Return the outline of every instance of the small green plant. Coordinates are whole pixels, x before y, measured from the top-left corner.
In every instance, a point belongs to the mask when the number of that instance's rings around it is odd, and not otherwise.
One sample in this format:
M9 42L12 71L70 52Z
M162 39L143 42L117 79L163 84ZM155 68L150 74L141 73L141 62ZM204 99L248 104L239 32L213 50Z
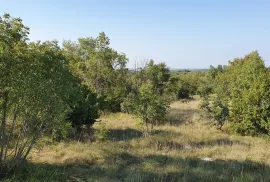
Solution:
M229 120L229 111L228 104L224 101L222 101L220 97L214 98L214 99L211 103L208 98L207 96L205 99L204 97L199 107L205 112L208 118L212 119L216 122L217 128L218 129L222 129L222 128L225 123L225 122Z
M52 133L51 138L53 141L58 141L58 142L62 140L64 140L72 136L72 126L70 122L63 122L61 123L60 123L52 129Z
M131 94L127 99L122 105L122 107L124 111L128 111L135 115L141 119L145 125L146 129L146 136L149 132L149 124L151 124L151 130L153 129L154 125L155 125L162 122L166 120L167 108L169 107L169 103L162 97L157 93L153 92L153 85L149 82L147 82L143 84L139 90L138 94Z
M109 135L109 130L107 128L106 124L103 122L100 121L95 124L95 129L94 127L95 131L95 138L96 140L100 140L102 141L107 139Z

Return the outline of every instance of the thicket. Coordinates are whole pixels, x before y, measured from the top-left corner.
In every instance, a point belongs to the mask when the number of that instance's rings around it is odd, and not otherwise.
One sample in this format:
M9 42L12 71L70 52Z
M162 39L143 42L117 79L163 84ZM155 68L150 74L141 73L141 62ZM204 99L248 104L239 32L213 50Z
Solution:
M96 37L79 38L76 42L64 41L61 48L57 41L31 42L28 37L29 33L29 28L25 26L20 18L14 18L5 13L0 19L0 118L0 174L4 176L23 163L40 136L45 136L57 141L67 138L78 140L82 139L84 129L92 126L103 112L112 112L127 111L139 117L145 122L148 134L148 125L153 126L165 120L167 109L170 99L168 99L168 84L171 76L169 69L164 63L156 64L151 60L146 66L135 71L130 71L126 66L128 60L125 54L119 53L110 47L110 40L103 32Z
M75 88L76 80L69 70L67 61L62 53L61 49L56 42L29 42L28 37L29 29L22 24L22 20L18 18L12 18L9 14L5 14L0 19L0 105L1 109L0 114L1 118L0 131L0 172L2 176L8 173L23 162L27 157L34 144L41 132L50 132L53 126L57 125L65 120L67 112L70 112L69 104L73 105L78 99Z
M210 116L222 126L227 120L229 130L243 135L253 135L270 134L270 91L269 68L266 67L263 60L259 55L257 51L247 54L244 58L237 58L229 62L228 66L214 68L210 69L209 73L212 77L213 83L212 91L213 94L210 98L209 94L204 96L204 100L201 106Z

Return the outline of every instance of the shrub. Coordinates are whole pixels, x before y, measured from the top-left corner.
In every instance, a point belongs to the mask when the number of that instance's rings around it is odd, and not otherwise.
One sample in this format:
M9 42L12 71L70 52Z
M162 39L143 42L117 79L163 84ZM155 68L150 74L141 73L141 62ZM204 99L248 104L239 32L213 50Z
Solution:
M220 99L222 98L215 98L214 99L210 104L210 102L208 98L203 98L202 103L201 101L200 108L206 113L207 117L215 121L218 129L221 129L225 123L225 122L229 120L229 110L227 102Z
M88 86L81 85L79 88L80 92L79 93L79 98L80 98L77 103L73 106L71 106L72 110L68 113L67 117L67 121L72 123L71 124L74 129L74 135L75 139L80 140L82 135L82 128L84 125L88 125L92 126L95 122L96 120L99 116L99 107L98 102L97 95L91 92L87 87Z
M270 134L270 90L269 69L266 68L262 59L257 52L253 52L242 58L238 58L231 62L229 64L224 71L216 75L215 76L215 82L214 91L218 98L219 99L213 102L211 107L204 102L201 107L208 111L213 118L227 118L227 114L229 110L230 122L230 130L243 135L251 135Z

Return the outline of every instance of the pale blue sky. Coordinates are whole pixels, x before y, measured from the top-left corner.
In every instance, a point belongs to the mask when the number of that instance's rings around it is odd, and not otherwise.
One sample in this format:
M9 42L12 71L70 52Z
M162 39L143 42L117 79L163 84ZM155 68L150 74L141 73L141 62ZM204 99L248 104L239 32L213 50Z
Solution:
M97 36L99 32L103 31L108 35L111 40L111 46L118 51L126 53L130 60L129 67L133 67L135 60L140 61L142 60L153 59L157 62L165 62L172 68L207 68L211 65L223 64L227 64L227 61L237 57L241 57L254 50L258 50L268 66L270 66L270 1L264 0L203 0L180 0L176 1L170 0L138 0L136 1L120 0L31 0L0 0L0 15L6 12L15 17L21 17L26 25L31 28L30 40L51 40L56 39L60 41L67 39L76 40L78 37Z

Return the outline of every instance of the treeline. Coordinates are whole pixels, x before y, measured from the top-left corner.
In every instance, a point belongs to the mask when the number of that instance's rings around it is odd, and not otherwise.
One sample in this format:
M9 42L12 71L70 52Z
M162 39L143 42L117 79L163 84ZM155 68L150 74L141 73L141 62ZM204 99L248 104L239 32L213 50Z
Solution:
M81 140L84 126L92 126L103 112L128 112L142 119L146 129L145 135L149 134L155 125L166 121L166 113L170 102L178 96L182 88L181 81L171 76L169 69L165 63L155 64L153 60L133 70L128 70L127 65L128 60L125 54L119 53L110 47L110 40L103 32L97 37L80 38L76 41L64 41L61 47L57 41L33 42L29 40L29 28L25 26L20 18L14 18L5 13L0 19L0 135L0 174L4 176L23 163L39 137L44 136L57 141L67 138Z

